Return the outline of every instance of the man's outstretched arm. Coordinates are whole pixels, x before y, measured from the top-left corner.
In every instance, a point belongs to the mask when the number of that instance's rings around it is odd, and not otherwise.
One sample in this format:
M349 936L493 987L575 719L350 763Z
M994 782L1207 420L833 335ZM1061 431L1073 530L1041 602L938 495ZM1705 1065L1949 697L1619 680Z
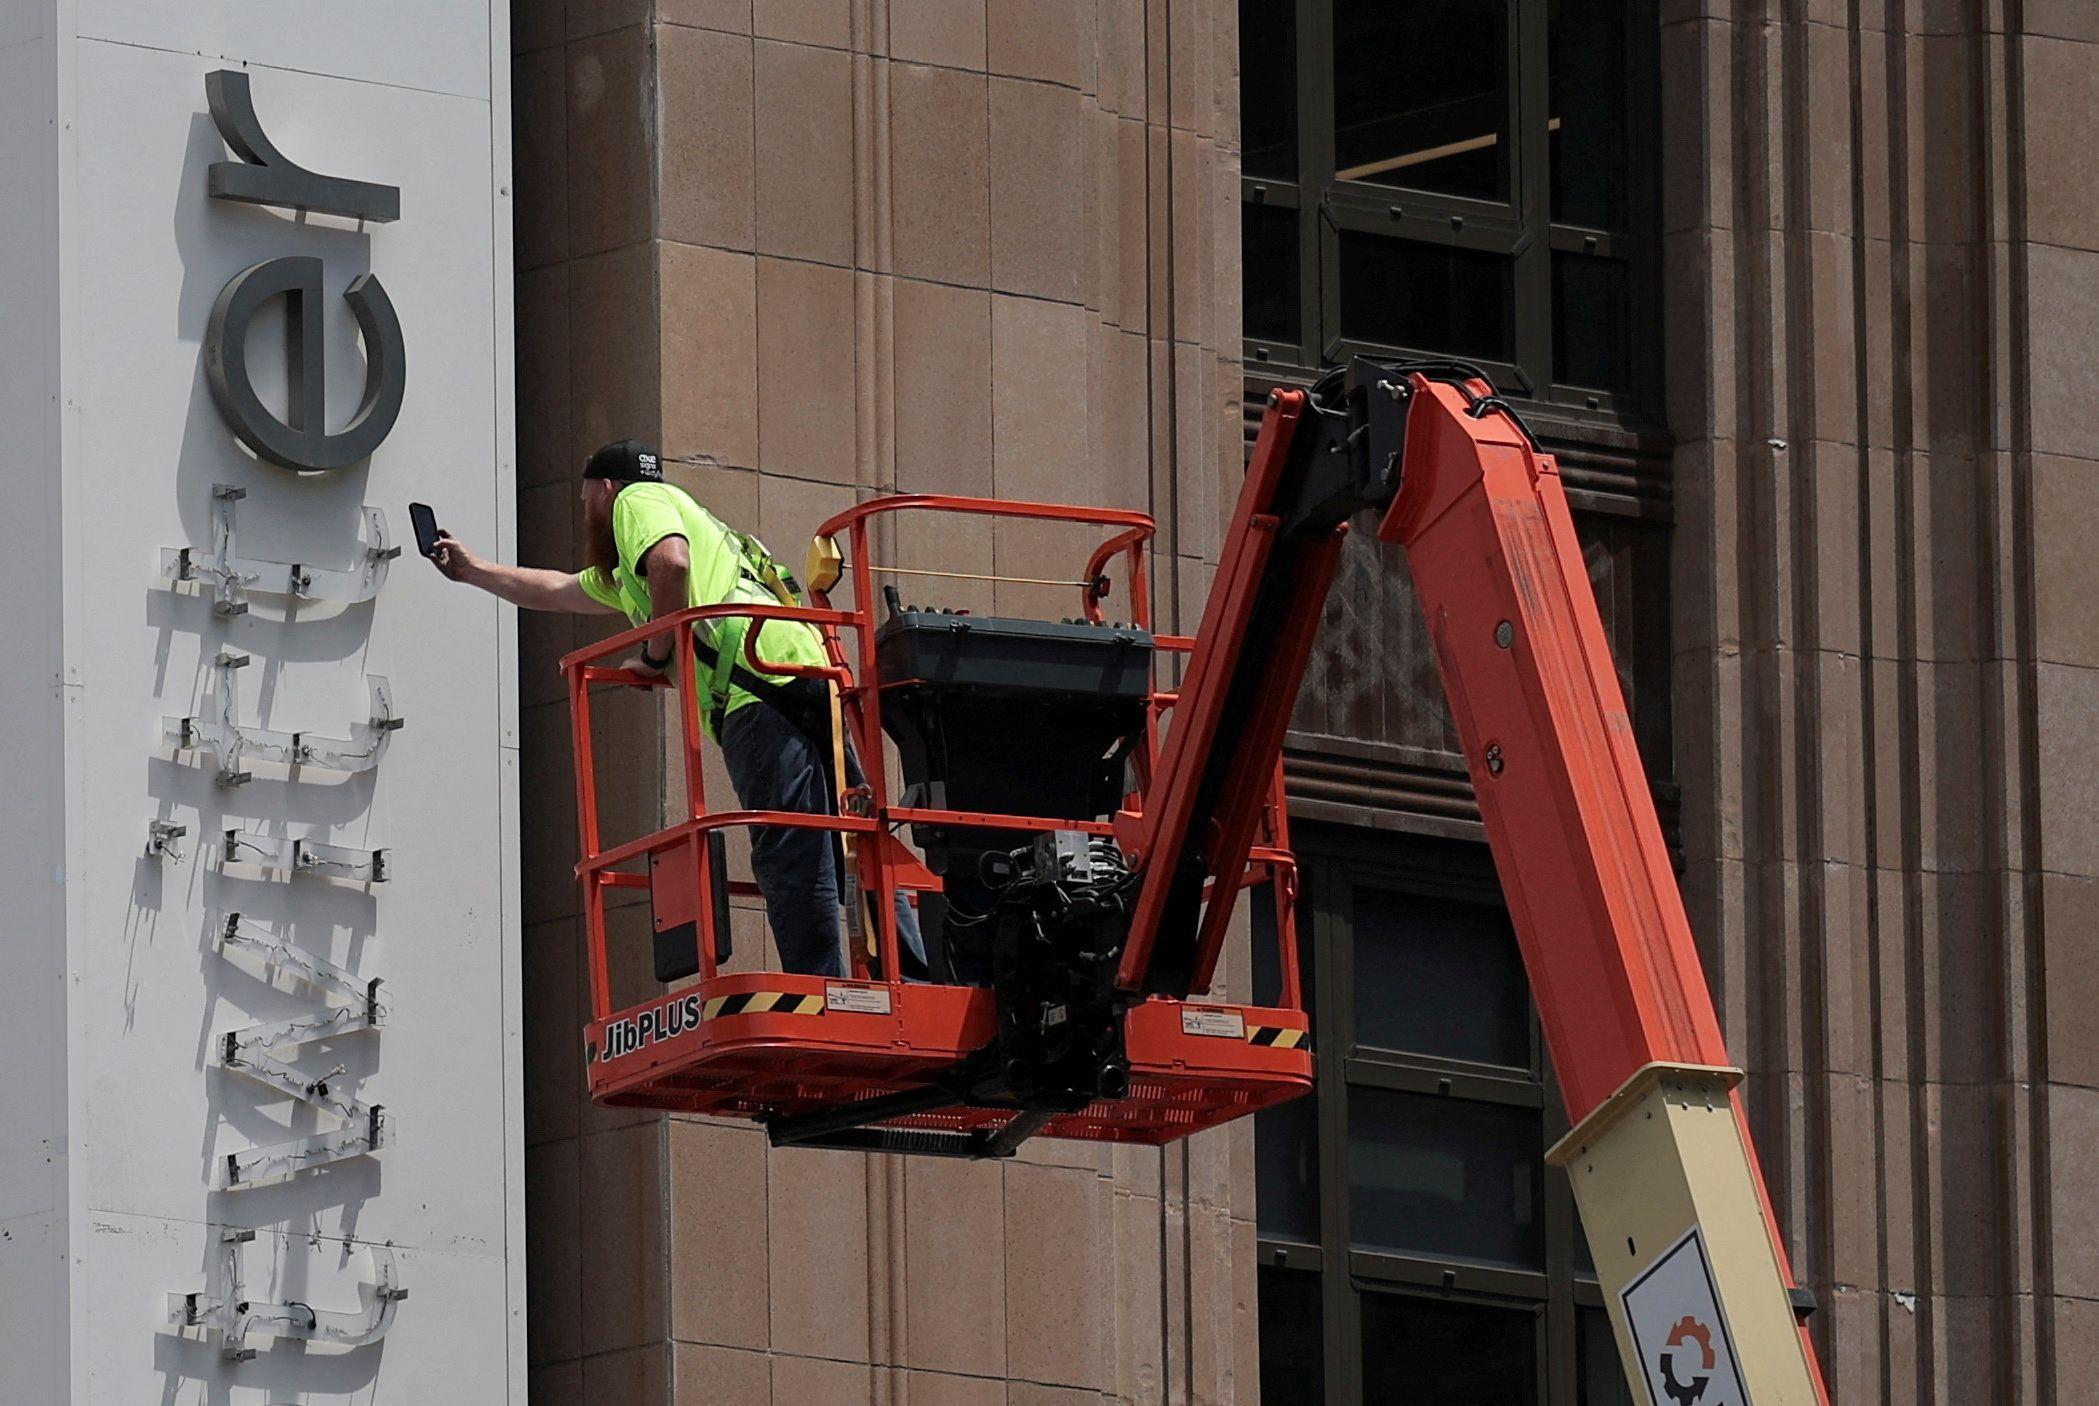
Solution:
M596 614L616 613L613 609L590 597L573 574L555 570L508 565L479 558L450 534L442 534L432 560L441 572L453 580L476 586L521 608L544 611Z

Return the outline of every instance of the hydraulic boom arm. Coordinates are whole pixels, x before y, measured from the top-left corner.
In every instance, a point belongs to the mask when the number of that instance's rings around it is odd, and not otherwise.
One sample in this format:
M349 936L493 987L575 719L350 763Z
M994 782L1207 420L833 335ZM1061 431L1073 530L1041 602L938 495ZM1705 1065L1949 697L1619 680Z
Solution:
M1630 1382L1658 1406L1827 1406L1819 1369L1793 1307L1790 1274L1734 1088L1742 1074L1729 1061L1669 861L1555 465L1478 372L1458 365L1359 361L1314 391L1272 395L1144 812L1118 817L1117 834L1142 878L1118 980L1128 991L1181 996L1208 988L1349 517L1375 509L1381 538L1404 545L1573 1130L1551 1155L1572 1177Z

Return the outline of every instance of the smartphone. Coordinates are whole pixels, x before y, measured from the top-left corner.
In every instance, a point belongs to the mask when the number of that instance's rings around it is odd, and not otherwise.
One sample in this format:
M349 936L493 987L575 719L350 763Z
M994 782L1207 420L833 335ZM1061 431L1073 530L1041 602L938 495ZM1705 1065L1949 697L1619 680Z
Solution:
M419 551L423 556L434 558L438 550L438 543L441 532L433 509L428 504L411 502L409 512Z

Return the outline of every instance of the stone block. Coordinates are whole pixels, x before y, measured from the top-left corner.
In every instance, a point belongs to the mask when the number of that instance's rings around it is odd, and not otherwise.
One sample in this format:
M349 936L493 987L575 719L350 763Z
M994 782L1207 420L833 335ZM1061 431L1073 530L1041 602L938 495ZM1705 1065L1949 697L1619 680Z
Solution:
M1146 111L1144 60L1144 7L1140 0L1095 0L1096 57L1099 100L1103 109L1124 116L1139 116Z
M992 388L994 369L989 293L900 279L894 283L894 376L897 487L905 492L943 492L989 497L994 492Z
M510 45L513 54L520 55L562 44L566 38L565 0L515 0L510 9Z
M1216 17L1226 12L1224 5L1171 5L1164 16L1163 42L1150 57L1167 68L1164 83L1170 127L1211 136L1209 122L1215 113L1210 60L1211 49L1209 31Z
M768 1178L771 1339L775 1351L863 1363L869 1356L868 1272L869 1226L865 1162L858 1154L800 1149L770 1149ZM814 1390L800 1394L785 1389L782 1366L797 1359L776 1357L775 1395L782 1401L834 1400Z
M670 1401L679 1406L772 1406L772 1361L766 1354L679 1342L673 1345L673 1389Z
M581 1361L570 1361L541 1368L532 1368L528 1375L528 1406L584 1406L586 1399L583 1393L582 1366Z
M753 0L752 31L761 38L783 40L799 44L846 48L852 44L852 0Z
M2041 879L2042 969L2047 1039L2047 1073L2050 1080L2099 1089L2099 963L2092 960L2092 937L2099 929L2099 883L2087 878L2046 873Z
M603 34L616 29L641 25L648 19L650 0L566 0L567 38L572 41Z
M845 266L853 260L855 171L852 59L841 50L759 40L755 46L754 99L756 106L756 235L758 252Z
M874 1370L864 1363L782 1355L772 1358L773 1375L772 1388L774 1402L829 1406L871 1406L874 1388Z
M1932 1220L1929 1229L1930 1282L1953 1296L1991 1293L1996 1270L1988 1257L1976 1254L1976 1247L1995 1244L2007 1230L2008 1209L1996 1192L2003 1143L2000 1128L2002 1090L1996 1086L1926 1085L1921 1092L1926 1134L1923 1148L1925 1183Z
M1075 89L1092 89L1093 63L1095 49L1093 0L988 0L985 7L989 71L996 74L1044 81Z
M653 250L645 241L603 254L575 259L569 266L569 313L571 406L569 450L563 470L580 465L602 444L629 437L659 443L660 429L657 322L660 317Z
M1152 213L1147 127L1140 119L1122 118L1115 122L1116 154L1116 208L1118 225L1117 292L1115 300L1118 326L1142 334L1151 328L1149 276L1152 252L1151 241Z
M582 1139L581 1181L582 1349L586 1355L605 1354L662 1342L666 1289L664 1269L663 1124L654 1121L589 1135ZM617 1393L599 1399L639 1399Z
M583 1361L583 1387L585 1399L592 1402L649 1403L670 1401L671 1383L671 1351L668 1342L657 1342L646 1346L588 1357Z
M986 615L996 613L992 577L996 572L993 520L987 517L920 513L897 514L891 563L922 569L973 574L962 579L901 577L892 579L908 603L926 603Z
M1099 1177L1080 1171L1015 1164L1006 1168L1007 1314L1008 1370L1013 1377L1031 1382L1097 1389L1103 1384L1106 1314L1103 1292L1109 1195Z
M988 88L982 74L901 63L890 66L892 268L898 275L983 287L990 277L990 124Z
M2031 286L2047 295L2033 299L2026 332L2031 363L2031 430L2033 449L2042 454L2088 456L2099 439L2099 323L2086 314L2099 302L2099 253L2035 245L2028 251Z
M2099 666L2099 551L2099 462L2044 456L2035 458L2031 468L2036 646L2042 660L2089 667Z
M1730 440L1736 432L1736 386L1734 378L1735 301L1731 290L1735 281L1733 243L1708 231L1693 231L1667 235L1663 241L1663 351L1669 373L1665 390L1668 420L1680 441Z
M656 29L656 57L661 95L661 126L654 145L659 177L658 232L663 239L746 251L753 247L755 223L754 66L752 42L735 34L664 24Z
M564 48L557 46L522 54L512 65L514 255L518 271L537 269L568 258L567 123L568 63Z
M526 1154L527 1306L528 1359L535 1365L571 1360L581 1354L581 1315L580 1146L573 1137L529 1147Z
M1088 320L1083 307L994 294L991 307L994 485L1001 498L1065 502L1087 444Z
M761 477L758 533L783 560L798 568L817 525L854 503L853 490L843 485L813 482L770 475Z
M904 1378L902 1394L892 1399L909 1406L1006 1406L1006 1383L999 1380L932 1372L914 1371L900 1375Z
M525 1095L525 1137L528 1146L556 1139L572 1139L578 1132L577 1099L583 1085L580 926L573 917L526 925L522 939L523 1028Z
M767 1143L763 1131L754 1125L676 1121L668 1122L670 1256L670 1319L672 1336L682 1342L752 1349L769 1347Z
M1191 131L1172 132L1168 193L1171 209L1174 273L1171 282L1172 336L1175 342L1215 346L1211 333L1212 298L1215 276L1216 212L1209 197L1214 187L1213 176L1219 164L1217 145ZM1235 203L1229 216L1236 225L1239 213Z
M515 391L519 489L556 482L573 492L574 484L570 419L569 272L564 263L518 273L514 309L517 354Z
M1080 302L1091 243L1081 98L1075 90L1037 82L992 77L990 81L990 241L992 285L1003 291L1068 302Z
M1007 1384L1006 1406L1103 1406L1105 1398L1096 1391L1060 1387L1030 1382L1014 1381Z
M981 70L986 67L986 0L893 0L889 8L890 55L899 62L932 64L951 68Z
M1007 1373L1004 1187L1000 1169L995 1164L912 1157L902 1162L906 1199L904 1361L912 1368L999 1378Z
M522 870L522 911L528 922L540 922L580 912L580 895L572 870L579 857L569 715L565 703L548 703L520 709L520 818Z
M2099 13L2082 0L2028 0L2022 8L2020 33L2081 41L2088 43L2099 42Z
M2085 1299L2099 1299L2099 1238L2087 1233L2063 1233L2072 1225L2089 1225L2085 1211L2099 1202L2099 1091L2051 1083L2047 1089L2048 1126L2047 1151L2049 1201L2055 1209L2057 1233L2054 1244L2053 1285L2058 1293Z
M655 93L646 30L636 24L572 42L567 49L567 147L580 158L566 163L569 253L572 258L619 248L648 238L652 228L651 133Z
M662 435L660 447L666 460L710 459L729 466L756 467L760 455L758 324L756 261L750 255L664 242L659 248L662 305L660 358Z
M2091 1381L2099 1377L2099 1302L2060 1296L2049 1299L2049 1311L2053 1331L2055 1363L2059 1381Z
M2089 44L2034 37L2020 45L2025 68L2023 85L2024 131L2028 177L2027 233L2036 242L2086 249L2099 248L2099 121L2099 76Z
M2078 875L2099 875L2099 790L2090 781L2099 771L2099 670L2044 663L2035 668L2040 754L2047 759L2039 774L2041 866L2048 871Z
M759 418L759 466L767 472L849 484L854 480L857 412L853 357L855 314L853 274L845 269L761 257L757 267L757 321Z
M656 19L662 25L676 25L718 30L739 34L749 34L752 29L753 0L656 0Z

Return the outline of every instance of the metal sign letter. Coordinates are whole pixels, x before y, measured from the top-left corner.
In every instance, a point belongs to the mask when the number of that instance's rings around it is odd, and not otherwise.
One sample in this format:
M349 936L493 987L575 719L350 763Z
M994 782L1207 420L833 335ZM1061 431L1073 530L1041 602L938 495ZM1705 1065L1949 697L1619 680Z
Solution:
M234 70L219 70L206 75L207 104L218 133L240 160L213 163L208 170L208 193L211 198L325 213L379 223L396 221L400 215L399 187L321 175L295 163L278 151L263 131L253 105L248 74Z
M358 323L366 356L365 386L358 410L341 432L330 434L325 429L325 365L322 341L321 290L322 263L318 258L293 256L272 259L247 269L226 285L213 306L205 336L204 361L213 399L235 436L259 457L294 471L321 472L343 468L369 456L387 436L397 419L405 390L405 345L394 307L376 276L364 273L351 283L344 295ZM277 419L256 393L247 362L246 343L250 323L265 302L282 294L287 300L287 419Z

